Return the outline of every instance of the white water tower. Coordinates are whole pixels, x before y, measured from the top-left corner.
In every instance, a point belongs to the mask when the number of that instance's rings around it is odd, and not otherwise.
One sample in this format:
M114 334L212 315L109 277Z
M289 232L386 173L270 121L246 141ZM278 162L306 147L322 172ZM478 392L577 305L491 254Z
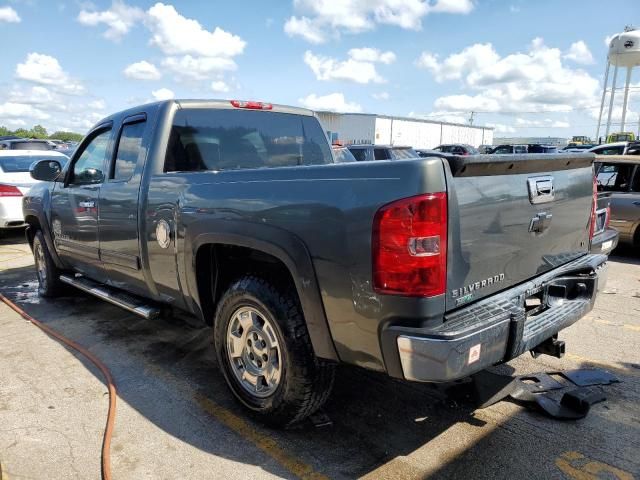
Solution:
M610 68L613 64L614 69L613 74L613 79L610 91L609 107L607 117L605 138L610 132L612 114L616 89L617 76L619 67L626 68L626 79L624 89L624 93L620 131L624 131L625 127L626 115L628 101L629 87L631 79L632 70L636 67L640 66L640 30L627 26L623 32L615 35L611 39L608 52L600 110L596 135L596 141L599 137L603 112L607 91L607 87Z

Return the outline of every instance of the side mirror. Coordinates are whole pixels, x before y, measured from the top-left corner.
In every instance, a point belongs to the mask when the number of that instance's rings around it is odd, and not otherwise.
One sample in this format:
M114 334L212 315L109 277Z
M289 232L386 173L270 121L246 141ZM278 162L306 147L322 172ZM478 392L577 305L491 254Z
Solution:
M36 180L45 181L55 181L59 175L62 170L61 164L56 160L41 160L35 162L31 165L29 170L32 178Z

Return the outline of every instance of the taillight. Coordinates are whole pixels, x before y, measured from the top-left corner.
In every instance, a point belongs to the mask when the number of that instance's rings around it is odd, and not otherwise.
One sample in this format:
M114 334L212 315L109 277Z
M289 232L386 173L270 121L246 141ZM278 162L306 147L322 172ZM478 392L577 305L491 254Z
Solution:
M0 197L21 197L22 195L21 191L15 186L11 185L0 184Z
M273 104L253 101L230 100L231 105L237 108L251 109L266 110L272 110L273 106L271 105Z
M597 183L595 175L593 178L593 192L592 203L591 218L589 234L589 238L592 239L594 235L595 228L597 219L597 213L596 215L597 207Z
M444 294L446 285L447 221L447 194L442 192L411 197L393 202L380 208L374 218L372 242L373 256L373 287L377 293L428 297Z

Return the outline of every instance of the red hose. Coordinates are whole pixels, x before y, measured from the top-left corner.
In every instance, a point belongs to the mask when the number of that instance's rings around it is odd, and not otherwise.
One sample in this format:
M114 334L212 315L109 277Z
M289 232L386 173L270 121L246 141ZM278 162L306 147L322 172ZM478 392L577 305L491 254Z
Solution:
M111 480L110 455L110 447L115 417L117 392L111 373L105 365L95 356L85 348L32 317L15 304L10 300L0 293L0 300L20 315L26 320L37 326L47 334L80 353L93 363L103 373L108 388L109 398L109 405L106 424L103 439L101 457L101 471L103 480Z

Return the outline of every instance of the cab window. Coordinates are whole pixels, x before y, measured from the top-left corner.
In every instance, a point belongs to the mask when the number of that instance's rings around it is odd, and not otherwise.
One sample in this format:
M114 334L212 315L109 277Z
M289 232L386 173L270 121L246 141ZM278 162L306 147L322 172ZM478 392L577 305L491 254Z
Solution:
M123 125L118 144L115 162L110 177L116 181L127 181L132 177L138 160L138 157L142 149L142 141L146 122L142 121Z
M375 160L386 160L390 159L389 151L385 148L377 148L375 149L374 150L374 156Z
M83 184L101 183L104 179L104 161L112 129L108 128L97 133L86 146L77 158L72 168L70 181L69 183L78 185Z

